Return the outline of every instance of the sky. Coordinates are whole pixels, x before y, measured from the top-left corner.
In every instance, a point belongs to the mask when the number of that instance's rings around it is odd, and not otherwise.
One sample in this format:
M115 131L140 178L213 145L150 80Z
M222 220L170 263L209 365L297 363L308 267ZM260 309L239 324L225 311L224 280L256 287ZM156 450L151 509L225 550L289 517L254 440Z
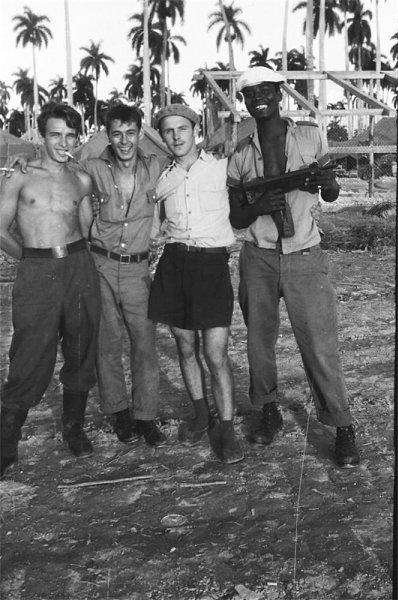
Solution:
M85 55L81 47L90 45L90 41L101 42L101 50L112 57L116 63L108 63L109 76L101 75L99 83L99 98L106 99L113 87L123 92L125 85L123 76L136 58L126 35L133 24L129 19L132 14L142 12L142 0L69 0L73 74L78 73L80 62ZM12 75L20 68L29 68L29 75L33 75L31 47L16 47L13 16L23 14L24 6L28 6L35 14L47 16L51 21L45 24L51 29L53 36L47 48L42 48L37 54L37 71L39 84L48 89L50 81L59 75L66 80L64 0L1 0L0 41L0 80L11 86L16 78ZM189 91L194 71L199 68L212 67L219 61L228 64L228 46L224 42L217 53L215 40L218 31L217 27L207 32L209 14L218 8L218 0L185 0L185 14L184 25L173 27L173 34L184 36L187 46L179 45L181 57L180 64L170 64L170 85L174 92L184 92L186 101L194 108L200 108L200 100L193 98ZM243 51L235 45L235 61L237 70L244 70L249 66L249 50L259 50L260 45L269 49L269 58L282 50L282 35L285 1L281 0L234 0L234 5L243 11L240 17L251 27L251 34L245 34L245 47ZM397 0L379 0L381 43L381 51L391 63L392 35L398 31ZM302 32L305 11L290 12L299 0L289 0L288 49L305 47L305 39ZM326 70L345 70L343 34L326 39ZM371 24L373 41L376 42L375 0L363 0L365 7L374 12ZM338 87L328 88L328 101L342 99L342 94ZM13 94L9 108L19 108L18 100ZM315 64L318 57L318 40L314 39Z

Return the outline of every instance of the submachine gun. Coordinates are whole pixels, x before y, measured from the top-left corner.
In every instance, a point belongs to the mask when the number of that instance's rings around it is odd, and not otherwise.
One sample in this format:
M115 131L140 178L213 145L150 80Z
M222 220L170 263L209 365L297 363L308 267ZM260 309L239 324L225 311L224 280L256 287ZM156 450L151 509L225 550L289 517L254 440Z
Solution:
M268 192L273 190L280 189L285 193L297 189L303 188L309 177L330 169L336 168L336 163L330 160L321 167L317 162L312 163L307 167L275 176L269 177L259 177L251 180L246 183L227 177L227 185L244 193L248 203L251 204L256 201L255 195L259 192ZM271 213L273 219L281 237L287 238L294 236L294 225L290 208L287 203L285 209L280 211L275 211Z

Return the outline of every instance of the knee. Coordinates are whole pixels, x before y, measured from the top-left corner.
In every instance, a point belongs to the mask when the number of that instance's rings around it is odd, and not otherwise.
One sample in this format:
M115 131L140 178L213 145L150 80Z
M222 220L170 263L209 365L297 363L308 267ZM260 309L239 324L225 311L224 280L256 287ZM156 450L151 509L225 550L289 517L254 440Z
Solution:
M225 370L228 366L229 362L228 357L226 350L218 351L208 351L208 350L204 352L204 357L207 364L211 372L219 372Z

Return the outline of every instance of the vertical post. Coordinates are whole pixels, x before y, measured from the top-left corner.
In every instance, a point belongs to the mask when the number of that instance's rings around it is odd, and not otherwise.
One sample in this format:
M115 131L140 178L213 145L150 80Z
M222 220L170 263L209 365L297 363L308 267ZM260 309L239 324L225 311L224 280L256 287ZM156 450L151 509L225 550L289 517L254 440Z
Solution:
M313 0L308 0L307 3L306 26L306 57L307 67L309 71L313 72L314 68L313 43ZM314 80L309 78L308 83L308 99L310 103L314 104Z
M144 28L143 35L143 71L144 105L144 118L147 125L151 126L151 111L150 88L150 70L149 47L148 21L149 17L148 12L148 0L143 0L144 4L143 8L144 12L143 24Z
M282 69L287 79L287 72L288 68L287 63L287 32L288 20L289 0L285 0L285 7L283 28L282 49ZM282 108L285 112L287 109L287 95L284 91L282 101Z
M320 0L319 27L319 69L323 74L325 70L325 50L324 46L325 34L325 0ZM319 79L319 108L322 112L326 107L326 79ZM326 120L324 116L320 125L324 133L326 128Z
M374 115L370 115L369 136L369 198L373 198L374 194L374 178L375 174L374 163L374 153L373 149L374 139L374 122L375 120Z
M70 26L69 11L69 0L64 0L65 26L66 52L66 60L67 98L67 102L71 107L73 104L72 81L71 48Z

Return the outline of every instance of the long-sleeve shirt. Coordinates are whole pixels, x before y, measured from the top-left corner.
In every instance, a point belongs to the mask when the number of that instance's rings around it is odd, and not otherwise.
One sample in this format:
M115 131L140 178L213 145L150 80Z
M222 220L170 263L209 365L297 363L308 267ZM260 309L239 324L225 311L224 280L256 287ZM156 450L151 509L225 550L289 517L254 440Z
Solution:
M109 145L99 158L93 158L81 161L81 165L92 177L94 184L94 192L100 199L100 208L99 215L94 219L90 232L90 240L92 244L120 254L132 254L144 252L148 250L155 203L155 187L161 171L161 165L155 154L144 154L139 148L137 158L135 174L135 183L130 202L124 202L117 185L115 175L115 158Z
M226 184L226 177L227 159L218 159L202 150L198 158L188 171L174 161L162 174L156 187L157 203L151 237L155 239L160 235L166 243L180 242L192 246L213 247L231 246L235 239L229 219L229 202Z
M286 173L307 166L325 156L328 152L327 142L316 124L311 122L294 123L291 119L286 119L287 127L285 147L286 159ZM295 233L293 237L281 239L283 253L285 254L316 245L320 242L320 235L315 221L311 214L311 208L318 200L317 196L301 190L294 190L286 194L286 201L290 207L294 223ZM228 177L245 183L253 179L264 175L264 165L257 130L246 143L230 157L228 165ZM254 243L259 247L264 248L275 249L278 238L278 231L271 215L259 215L256 220L248 227L245 233L246 240Z

